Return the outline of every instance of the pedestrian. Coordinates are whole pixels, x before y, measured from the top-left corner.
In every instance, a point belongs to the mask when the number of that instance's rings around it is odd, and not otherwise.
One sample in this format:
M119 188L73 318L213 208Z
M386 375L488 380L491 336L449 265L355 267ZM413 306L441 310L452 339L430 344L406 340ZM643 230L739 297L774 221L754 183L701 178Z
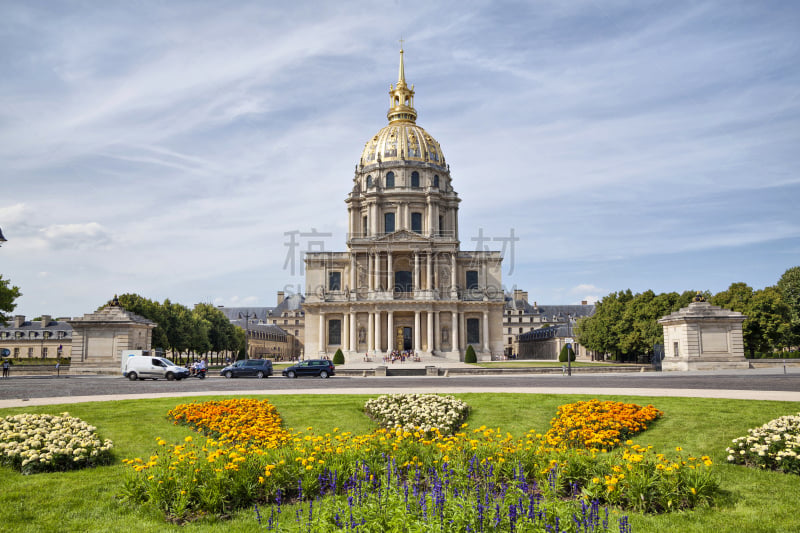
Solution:
M7 378L9 377L10 367L10 362L7 360L5 360L2 365L3 369L2 374L3 378Z

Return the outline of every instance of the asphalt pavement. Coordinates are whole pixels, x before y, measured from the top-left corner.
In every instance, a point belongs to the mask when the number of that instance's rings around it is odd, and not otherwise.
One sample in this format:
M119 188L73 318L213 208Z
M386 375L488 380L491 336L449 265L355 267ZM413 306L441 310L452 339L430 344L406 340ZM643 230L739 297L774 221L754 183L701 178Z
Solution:
M213 377L202 380L192 378L179 381L129 381L120 376L15 376L0 380L0 408L40 405L164 397L194 397L208 395L296 394L379 394L393 392L415 392L458 393L462 392L556 394L635 396L661 396L800 401L800 368L771 368L730 371L575 374L571 376L532 374L498 375L374 377L335 376L329 379L309 378L290 379L276 376L265 379L228 379Z

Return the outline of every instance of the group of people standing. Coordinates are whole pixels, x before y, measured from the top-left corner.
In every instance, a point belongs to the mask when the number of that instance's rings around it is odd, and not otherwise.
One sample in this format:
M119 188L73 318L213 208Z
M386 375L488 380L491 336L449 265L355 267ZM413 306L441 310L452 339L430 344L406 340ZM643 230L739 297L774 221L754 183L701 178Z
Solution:
M405 350L401 351L395 350L390 353L383 356L383 363L394 363L397 361L403 363L407 360L419 361L419 358L416 353L412 350Z

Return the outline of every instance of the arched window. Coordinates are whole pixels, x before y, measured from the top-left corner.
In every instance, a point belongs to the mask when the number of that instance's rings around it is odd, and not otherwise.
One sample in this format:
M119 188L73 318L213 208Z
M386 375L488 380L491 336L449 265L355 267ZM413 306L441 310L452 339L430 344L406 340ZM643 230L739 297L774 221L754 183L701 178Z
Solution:
M433 180L433 187L435 188L439 188L439 177L438 175L434 175Z
M419 174L417 171L413 171L411 175L411 187L416 188L420 187L420 183Z
M386 188L394 188L395 186L395 177L394 173L390 171L386 175Z
M411 214L411 231L422 234L422 214L417 212Z
M373 185L373 180L371 175L368 175L366 181L366 186L367 188L371 188Z

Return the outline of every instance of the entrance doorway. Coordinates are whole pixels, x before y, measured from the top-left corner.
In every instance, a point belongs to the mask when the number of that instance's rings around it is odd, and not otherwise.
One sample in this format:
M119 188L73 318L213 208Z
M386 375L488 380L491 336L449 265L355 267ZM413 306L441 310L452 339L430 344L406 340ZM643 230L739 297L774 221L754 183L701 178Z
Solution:
M403 327L403 341L402 345L404 350L413 350L412 331L412 327Z

